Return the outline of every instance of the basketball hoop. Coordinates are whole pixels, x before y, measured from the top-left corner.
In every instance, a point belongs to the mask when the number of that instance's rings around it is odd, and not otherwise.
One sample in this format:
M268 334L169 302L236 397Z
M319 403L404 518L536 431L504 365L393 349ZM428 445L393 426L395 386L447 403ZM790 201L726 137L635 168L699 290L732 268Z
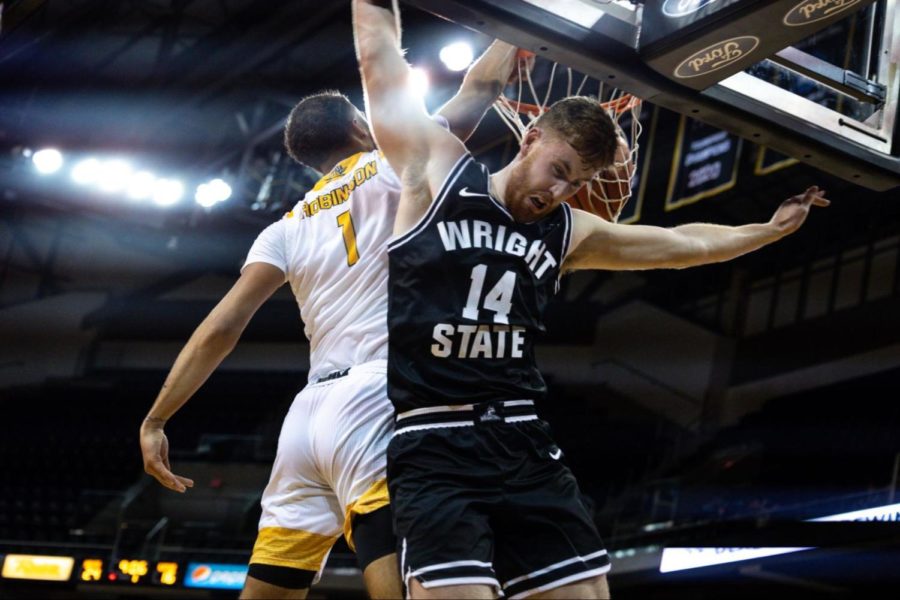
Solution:
M592 213L615 223L632 194L632 179L636 169L641 131L640 115L642 103L641 99L617 89L605 89L603 82L589 86L598 86L597 99L614 121L621 143L614 164L600 172L567 201L572 206ZM502 94L494 104L495 110L520 143L533 122L549 108L553 94L559 64L552 62L545 93L541 99L532 79L531 69L522 67L525 62L535 56L531 53L520 49L517 76L517 92L514 100ZM566 66L565 96L581 95L589 84L590 78L583 75L576 88L574 84L576 73ZM526 86L534 102L523 102L523 92Z

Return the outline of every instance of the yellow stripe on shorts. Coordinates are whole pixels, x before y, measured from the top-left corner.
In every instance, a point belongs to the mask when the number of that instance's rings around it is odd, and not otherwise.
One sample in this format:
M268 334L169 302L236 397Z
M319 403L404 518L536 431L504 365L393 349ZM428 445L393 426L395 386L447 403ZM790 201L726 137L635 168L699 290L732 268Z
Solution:
M359 498L347 507L344 525L344 535L350 548L355 551L355 546L352 535L352 524L353 516L367 514L385 506L389 505L390 501L386 479L381 479L368 488Z
M260 530L255 543L250 563L294 568L312 571L319 571L324 559L339 536L330 536L299 530L276 527L265 527Z

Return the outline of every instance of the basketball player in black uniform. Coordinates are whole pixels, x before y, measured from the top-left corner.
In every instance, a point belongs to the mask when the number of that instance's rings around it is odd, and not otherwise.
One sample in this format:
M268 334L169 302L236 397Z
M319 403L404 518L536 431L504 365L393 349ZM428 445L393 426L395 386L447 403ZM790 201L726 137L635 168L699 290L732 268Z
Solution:
M829 204L815 186L783 203L768 223L731 227L695 223L670 229L610 223L562 203L596 172L612 163L619 144L613 123L596 101L578 97L561 100L533 123L512 163L493 175L468 154L462 144L430 121L421 101L406 84L409 69L398 47L394 15L371 0L354 0L354 29L374 137L393 166L400 172L404 187L389 253L389 394L398 414L395 433L388 450L388 479L400 549L401 571L412 598L491 598L501 591L507 597L607 598L608 557L574 479L535 407L547 391L534 359L534 337L544 329L542 315L562 272L585 268L620 269L679 268L727 260L771 243L799 228L812 205Z

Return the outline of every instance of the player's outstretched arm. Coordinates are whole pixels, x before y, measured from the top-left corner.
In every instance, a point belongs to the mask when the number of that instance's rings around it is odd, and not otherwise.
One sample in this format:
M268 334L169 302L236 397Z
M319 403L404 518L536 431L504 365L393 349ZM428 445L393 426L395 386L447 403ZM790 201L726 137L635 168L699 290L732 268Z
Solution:
M168 455L168 442L163 429L165 424L190 398L231 351L251 318L262 304L285 282L284 272L274 266L264 263L252 263L245 268L237 282L198 327L178 356L157 398L141 426L140 441L145 470L167 488L180 492L193 485L193 480L172 473Z
M403 233L421 218L455 163L466 151L460 140L431 119L426 112L423 100L409 84L411 71L399 48L396 22L392 11L383 5L391 2L369 0L353 0L353 17L354 35L368 112L375 140L391 165L403 180L405 192L402 196L394 233Z
M462 141L466 141L477 127L486 112L497 99L505 86L518 73L517 62L529 63L529 59L518 59L518 48L497 39L489 47L469 68L457 93L436 112L442 116L449 122L451 132ZM526 64L523 68L531 68Z
M814 186L783 202L768 223L732 227L710 224L690 224L669 228L635 225L618 225L582 211L573 210L574 218L572 248L564 266L566 270L588 269L633 270L664 268L683 268L730 260L776 241L796 231L804 222L812 206L827 206L831 203L823 196L825 192Z

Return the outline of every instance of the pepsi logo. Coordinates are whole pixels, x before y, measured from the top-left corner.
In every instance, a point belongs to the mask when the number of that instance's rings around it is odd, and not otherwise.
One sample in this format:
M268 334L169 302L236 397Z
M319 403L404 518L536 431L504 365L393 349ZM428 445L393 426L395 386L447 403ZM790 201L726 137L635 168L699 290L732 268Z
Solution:
M206 580L210 578L212 574L212 570L209 566L205 565L200 565L195 568L191 571L190 578L195 582L201 582Z

